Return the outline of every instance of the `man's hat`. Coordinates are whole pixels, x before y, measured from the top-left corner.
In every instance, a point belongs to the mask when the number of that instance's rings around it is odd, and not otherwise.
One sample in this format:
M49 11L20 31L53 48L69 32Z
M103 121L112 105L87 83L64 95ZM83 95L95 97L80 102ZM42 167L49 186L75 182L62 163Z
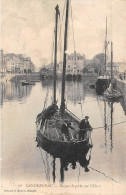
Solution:
M90 118L87 116L85 116L85 118Z

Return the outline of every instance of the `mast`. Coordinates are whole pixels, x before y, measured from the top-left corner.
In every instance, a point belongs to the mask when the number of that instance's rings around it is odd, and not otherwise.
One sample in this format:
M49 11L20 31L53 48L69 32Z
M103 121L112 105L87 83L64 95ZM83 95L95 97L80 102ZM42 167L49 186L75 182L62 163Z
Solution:
M55 9L56 11L55 26L55 48L54 63L54 99L53 100L55 104L56 102L56 75L57 61L57 30L58 20L59 10L59 6L57 5Z
M65 108L65 83L66 69L66 56L67 44L67 40L68 26L68 22L69 8L69 0L67 0L66 11L66 15L65 26L64 41L64 52L63 63L63 67L62 82L62 87L61 102L61 112L63 115Z
M113 75L113 43L111 41L111 81L112 83Z
M107 16L106 18L106 28L105 41L105 71L106 73L106 69L107 59L106 61L107 55Z

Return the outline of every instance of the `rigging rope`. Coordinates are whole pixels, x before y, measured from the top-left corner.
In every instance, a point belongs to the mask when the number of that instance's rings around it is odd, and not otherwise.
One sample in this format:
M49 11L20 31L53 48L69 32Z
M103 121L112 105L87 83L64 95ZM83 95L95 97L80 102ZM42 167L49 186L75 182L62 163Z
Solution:
M113 124L113 126L118 125L124 123L126 123L126 121L123 121ZM92 129L97 129L104 128L104 126L99 127L94 128ZM111 126L112 125L107 125L107 127Z
M104 120L102 115L101 108L99 102L98 96L97 95L97 100L100 112L101 118L104 125Z
M65 7L66 5L64 1L64 6L63 10L62 19L60 23L59 37L58 43L58 47L60 51L60 62L61 60L61 42L62 44L61 36L61 32L63 31L61 31L64 17L65 9Z
M80 89L80 85L78 89L79 89L78 92L79 90L80 102L81 110L82 118L83 120L83 112L81 99ZM78 83L78 85L79 85L79 84Z
M88 167L91 169L103 175L108 178L117 183L121 183L119 182L118 182L109 176L102 172L92 167Z
M74 50L75 52L75 41L74 32L73 21L72 8L72 4L70 0L71 11L71 15L72 25L73 37Z
M113 124L113 126L121 124L126 123L126 121L123 121ZM80 121L82 119L79 118L75 115L69 110L67 108L68 111ZM97 127L93 128L93 130L96 129L104 128L104 126L99 126L101 127ZM110 126L112 125L109 125L106 127Z
M43 110L45 109L47 105L47 101L49 93L49 85L48 85L46 94L46 98L45 98Z
M53 40L52 50L51 63L53 64L54 51L54 38ZM54 30L55 32L55 27ZM55 33L54 32L54 34L55 34Z

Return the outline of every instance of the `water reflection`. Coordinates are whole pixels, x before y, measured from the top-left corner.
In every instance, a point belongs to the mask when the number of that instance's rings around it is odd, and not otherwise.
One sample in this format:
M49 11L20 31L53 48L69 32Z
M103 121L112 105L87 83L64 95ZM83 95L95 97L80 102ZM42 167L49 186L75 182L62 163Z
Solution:
M45 88L49 88L47 87L52 88L53 86L53 80L49 79L44 79L46 80L42 80L41 83L42 87Z
M66 87L66 91L67 101L70 101L74 103L74 104L79 103L82 101L84 101L86 94L86 88L84 84L80 82L67 82L66 85L67 83Z
M104 141L105 149L105 153L107 153L107 149L110 148L111 153L114 146L113 139L113 129L114 121L113 123L114 117L113 118L114 111L114 107L115 105L120 103L120 101L116 101L116 102L104 99L104 97L99 96L98 99L98 103L101 114L101 117L103 121L104 133Z
M68 167L69 164L70 166L73 170L77 168L77 165L79 165L84 168L85 173L86 172L89 172L89 170L88 166L90 162L91 158L91 150L92 149L88 148L86 154L78 154L78 156L68 159L61 158L60 161L61 165L60 168L61 180L59 181L64 182L64 171L68 171L69 168ZM87 160L88 153L89 152L90 154ZM89 151L90 149L90 152Z
M94 145L92 151L92 155L90 155L91 149L81 155L75 158L69 159L62 159L52 156L44 150L36 148L35 135L36 137L35 126L35 117L40 112L43 107L47 88L49 91L49 95L48 102L53 93L53 82L48 83L46 82L38 83L34 86L21 86L20 84L10 83L1 83L1 104L6 105L6 102L11 102L6 106L2 106L2 152L4 155L2 162L3 166L2 173L6 180L11 181L19 178L19 180L26 178L27 181L38 181L45 183L45 175L47 181L53 182L62 181L67 182L71 181L78 183L78 181L88 181L97 179L97 181L104 181L104 176L102 177L97 173L95 171L85 172L85 164L89 163L88 170L92 167L105 173L113 178L117 178L120 181L126 180L125 171L126 157L125 150L126 144L125 140L126 134L125 127L125 123L123 123L118 126L113 124L126 120L126 98L120 100L120 102L114 102L112 103L104 100L102 96L97 96L95 90L89 88L88 84L85 81L80 83L66 82L66 100L68 100L68 109L77 115L80 119L82 118L79 104L80 100L78 88L80 88L81 99L83 114L83 116L89 115L91 124L94 127L102 127L99 129L93 130L92 137ZM61 84L59 80L57 84L57 98L60 99L61 91ZM16 103L27 97L27 101L22 101L22 105ZM70 89L72 93L68 93ZM73 103L77 101L77 104Z
M95 89L91 89L89 84L91 84L85 80L84 82L74 81L66 81L65 93L66 97L66 104L67 102L71 102L75 105L77 103L82 103L80 102L84 103L84 102L86 95L91 96L95 96L96 94ZM43 88L48 88L52 89L53 87L53 80L42 80L41 83ZM58 92L59 90L59 94L61 94L61 81L59 80L57 80L56 87Z
M89 168L88 168L91 158L91 153L92 147L90 146L87 147L85 151L85 149L76 155L69 157L66 158L62 156L60 158L55 156L57 155L55 153L49 156L49 150L47 153L45 145L43 145L42 149L40 149L42 155L42 150L43 149L45 151L46 160L47 168L45 167L46 178L47 181L49 182L51 179L50 173L51 167L50 167L48 162L48 158L51 158L52 164L51 163L52 169L52 179L54 184L58 178L57 179L56 170L59 170L60 174L59 182L64 182L65 180L65 172L68 172L72 170L70 169L74 170L78 168L80 165L84 170L85 172L89 172ZM59 161L59 167L56 167L57 163L58 159ZM45 166L45 162L43 160L43 165ZM44 159L43 156L42 157L42 159Z
M112 153L113 145L113 104L115 103L111 102L110 103L109 107L110 105L110 143L111 141L110 149Z
M27 86L22 86L21 83L7 82L1 82L0 87L1 95L1 99L0 97L1 101L0 103L2 106L5 101L11 102L15 100L18 100L19 101L30 95L32 87L34 86L30 85L28 86L26 85Z

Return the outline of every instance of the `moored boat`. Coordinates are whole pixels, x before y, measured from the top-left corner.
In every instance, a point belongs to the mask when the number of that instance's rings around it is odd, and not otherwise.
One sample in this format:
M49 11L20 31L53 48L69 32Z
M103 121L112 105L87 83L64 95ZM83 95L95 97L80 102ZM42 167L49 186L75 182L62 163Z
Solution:
M41 120L38 122L37 120L37 138L38 146L43 147L41 148L46 148L46 151L52 155L55 153L56 157L70 157L77 155L83 151L83 152L87 150L87 149L90 145L90 132L87 132L87 133L84 140L79 140L79 125L80 121L70 113L68 112L70 111L65 110L64 115L61 115L60 109L56 108L55 112L50 118L46 120L45 124L43 126L42 124L43 122L41 117ZM66 120L69 121L73 129L69 128L70 138L70 140L64 139L64 137L61 131L62 125ZM40 115L38 115L37 118L39 120ZM53 103L52 106L54 106Z
M97 94L101 95L104 94L105 91L108 87L110 83L110 77L108 76L100 76L99 78L98 76L95 86Z
M41 113L37 115L36 121L37 131L37 135L36 139L38 143L38 146L43 148L44 147L51 155L55 152L57 156L64 157L72 156L77 155L83 150L87 150L87 146L88 148L90 144L90 137L91 133L90 128L87 132L84 139L79 139L79 129L80 119L78 118L72 113L66 109L65 102L65 86L66 66L66 62L67 40L67 30L68 24L69 4L69 0L67 0L66 11L65 31L64 38L64 53L63 64L62 85L61 104L60 108L58 108L56 98L56 78L57 56L57 21L58 23L59 8L57 4L56 9L56 17L55 38L55 48L54 69L54 95L53 102L48 108L44 109ZM62 128L65 123L67 123L68 131L69 133L66 135L62 130Z
M27 85L35 85L35 82L31 82L30 80L30 82L24 81L22 81L22 86Z
M115 87L114 89L114 84L113 69L113 44L111 41L111 84L110 82L109 86L104 93L104 96L109 99L111 100L115 100L123 96Z

